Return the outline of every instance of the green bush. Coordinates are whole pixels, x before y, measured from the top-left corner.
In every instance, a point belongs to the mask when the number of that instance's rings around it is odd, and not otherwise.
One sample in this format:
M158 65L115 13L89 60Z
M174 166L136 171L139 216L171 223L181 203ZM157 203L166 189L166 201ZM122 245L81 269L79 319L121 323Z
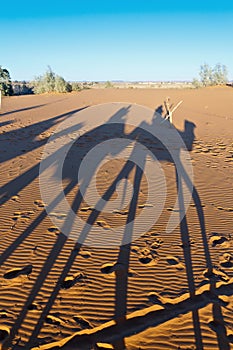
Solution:
M55 82L54 91L57 92L63 93L68 92L70 92L71 91L69 87L71 85L69 84L60 76L55 76Z
M23 81L23 82L14 81L12 85L13 89L14 96L15 95L24 95L31 94L35 93L33 91L32 85L31 87L29 83Z
M87 82L83 82L82 84L82 88L85 89L91 89L92 86L91 83Z
M207 64L206 63L200 66L200 68L199 77L200 75L200 82L197 78L193 79L193 85L196 87L204 86L223 85L227 84L228 80L228 76L227 67L218 63L212 68Z
M218 64L216 64L212 71L212 79L215 85L222 85L227 83L228 81L228 74L227 67L225 65L221 65L219 62Z
M72 91L81 91L82 89L82 87L80 83L77 82L73 82L72 81L71 86Z
M13 91L10 74L8 70L3 68L0 65L0 90L1 90L3 95L8 96L9 96L13 95Z
M115 86L111 83L113 82L107 81L106 80L105 87L106 88L112 88Z
M36 78L34 82L34 92L38 94L39 93L45 93L56 92L60 93L71 92L72 90L72 86L67 82L66 82L64 78L60 76L55 74L49 66L48 69L45 73L45 74Z
M209 65L205 63L205 64L200 66L200 70L199 74L201 82L203 86L208 86L213 85L212 69Z
M195 88L199 88L203 85L202 84L198 79L194 78L192 82L192 83Z

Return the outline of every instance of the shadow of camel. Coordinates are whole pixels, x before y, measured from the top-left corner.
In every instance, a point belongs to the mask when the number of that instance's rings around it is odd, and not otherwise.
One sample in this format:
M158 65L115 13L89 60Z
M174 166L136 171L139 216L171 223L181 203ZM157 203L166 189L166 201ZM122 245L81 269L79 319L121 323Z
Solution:
M98 341L105 341L113 344L115 350L125 350L125 336L133 335L133 332L143 330L143 325L137 326L136 318L134 327L126 317L127 311L128 280L131 243L124 244L126 236L130 243L133 236L133 224L136 214L141 181L146 162L146 158L141 161L142 167L137 166L130 160L126 161L114 180L101 197L106 201L110 200L115 192L118 182L128 178L130 173L134 171L133 184L134 191L129 207L126 223L129 224L122 238L122 244L119 250L117 262L108 272L115 272L115 311L114 326L99 332L80 335L75 333L66 343L71 348L80 345L80 349L91 349ZM70 180L63 191L67 195L77 184L77 171L83 159L83 155L105 139L124 138L141 143L151 151L160 162L164 161L174 163L171 154L159 139L147 132L147 128L154 128L162 123L163 118L156 112L151 124L146 126L147 121L144 121L130 133L125 132L125 118L131 106L119 110L111 118L111 123L96 128L84 134L72 145L66 158L64 166L63 177ZM184 212L184 201L181 180L184 181L192 196L195 205L201 232L206 261L207 274L210 282L210 290L212 297L209 301L213 303L213 316L222 324L217 335L220 349L230 349L229 342L226 332L216 289L211 259L207 242L203 209L198 193L181 162L179 166L182 171L182 180L176 170L177 164L175 164L176 178L176 185L178 190L179 212ZM70 254L47 303L41 313L36 326L33 331L27 344L23 345L23 349L29 349L38 344L37 338L45 320L53 305L64 281L67 276L89 233L91 227L97 220L104 205L99 200L98 210L93 209L79 234L78 240ZM197 307L191 308L193 319L196 347L198 349L203 349L201 330L198 312L199 304L203 305L196 295L193 271L188 224L186 216L180 216L180 231L189 289L190 298ZM14 339L27 315L28 310L38 294L62 249L68 237L60 233L37 279L23 308L11 330L9 338L5 344L6 348L12 345ZM0 258L2 264L46 216L47 212L51 212L60 201L62 194L58 193L52 202L15 241L13 245L6 250ZM78 190L72 202L71 208L73 212L77 213L81 205L86 190L93 175L91 172L88 177L79 179L83 184L84 192ZM179 133L188 150L192 150L194 138L194 124L185 120L185 129ZM174 307L174 312L158 319L153 324L153 319L145 319L145 330L150 325L157 325L172 317L177 311ZM73 220L70 210L64 222L67 231L72 230ZM86 140L89 139L83 154L78 145ZM48 162L56 164L58 153L54 154ZM65 131L72 133L81 126L76 126ZM38 169L34 169L29 178L33 180ZM163 123L163 128L170 128L169 122ZM132 148L131 156L136 152L136 147ZM54 349L59 345L54 342L54 347L49 346ZM43 345L40 349L46 349L48 345ZM120 153L121 145L116 149ZM72 159L76 160L75 168L73 163ZM14 350L21 346L13 346ZM22 189L18 187L18 192Z
M37 123L17 131L18 139L19 140L9 153L1 155L1 162L4 162L15 157L25 154L45 145L49 141L49 136L42 140L36 141L36 136L67 118L73 114L86 108L85 107L52 118L43 122ZM26 187L37 178L39 178L40 164L38 163L0 188L0 204L2 205L8 201L13 196L19 194L22 189ZM45 209L39 215L14 242L0 255L0 264L1 266L4 262L15 250L45 218L48 215ZM5 132L0 138L2 146L7 148L8 139L15 138L15 131ZM48 160L50 163L55 165L59 158L58 154L61 150L59 152L52 155ZM28 148L22 153L22 145L26 145L24 139L26 136L28 143ZM75 131L76 131L81 127L80 123L75 126ZM69 193L69 185L68 188L64 193ZM69 133L70 129L65 131ZM59 195L57 200L59 203ZM72 127L72 133L74 130Z

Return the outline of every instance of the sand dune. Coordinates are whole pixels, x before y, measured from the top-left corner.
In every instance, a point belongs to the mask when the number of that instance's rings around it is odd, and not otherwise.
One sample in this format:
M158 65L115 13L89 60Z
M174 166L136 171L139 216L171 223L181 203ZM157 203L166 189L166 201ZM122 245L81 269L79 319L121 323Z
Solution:
M156 349L233 349L232 307L233 303L233 185L233 89L224 87L193 90L119 89L85 90L77 94L25 96L4 98L0 116L1 165L0 262L0 342L3 349L113 349L117 350ZM174 115L174 125L189 146L194 175L194 186L193 197L186 215L181 224L171 234L166 231L167 223L172 213L179 215L174 206L177 194L175 170L174 164L164 151L160 144L155 145L147 135L141 135L141 141L150 149L156 151L166 178L167 194L163 211L155 225L131 244L120 247L97 247L82 245L65 236L48 216L40 191L39 182L39 169L44 147L56 128L61 122L93 105L110 102L123 102L142 105L156 110L163 102L168 95L175 104L183 99L183 103ZM77 198L76 205L78 215L85 221L91 220L93 226L102 228L107 238L119 225L125 225L132 212L137 216L144 210L152 210L153 204L147 203L148 185L145 176L130 168L127 179L137 190L137 201L123 209L97 213L92 205ZM78 191L77 185L72 185L75 177L74 160L80 162L87 151L99 142L109 138L108 129L87 133L68 157L63 181L68 203L73 203ZM114 160L101 167L96 178L99 194L104 195L126 164L124 160ZM187 121L194 126L195 139L187 139L185 127ZM51 210L51 214L58 223L67 219L63 212ZM113 137L120 137L122 131L115 128ZM77 131L82 128L77 117ZM117 195L113 190L112 199L116 199Z

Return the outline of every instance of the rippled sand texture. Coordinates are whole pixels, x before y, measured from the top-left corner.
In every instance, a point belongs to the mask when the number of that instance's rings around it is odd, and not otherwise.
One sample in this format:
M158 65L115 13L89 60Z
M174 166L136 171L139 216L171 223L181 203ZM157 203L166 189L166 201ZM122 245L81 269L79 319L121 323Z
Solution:
M233 349L233 136L233 88L210 88L199 90L113 89L87 90L76 94L25 96L4 98L0 117L1 201L0 224L0 341L3 349L113 349L117 350L204 349ZM92 105L109 102L119 102L136 103L156 110L168 95L175 104L183 99L183 103L174 115L174 125L185 138L185 120L194 126L195 139L191 140L190 151L194 174L194 184L193 199L181 224L171 233L166 233L166 226L173 209L177 193L174 163L162 155L161 165L166 177L167 197L161 216L154 226L137 240L120 248L82 246L63 235L46 214L39 187L39 167L44 146L58 125L74 113ZM103 228L107 235L111 234L117 226L126 224L133 209L135 217L145 208L148 192L146 177L134 167L128 172L128 179L137 191L136 201L123 210L116 210L111 213L96 213L92 206L81 200L76 203L77 214L84 220L91 220L92 225ZM64 188L68 187L76 175L72 167L74 160L80 161L87 151L99 140L108 139L109 133L98 134L98 130L83 137L74 149L72 161L68 159L63 181ZM97 176L97 186L99 193L103 195L125 165L125 161L118 159L107 163L99 169ZM72 204L79 188L75 184L67 193L67 201ZM59 220L65 220L65 214L56 211L51 214ZM156 147L150 139L142 140L148 148ZM121 131L117 131L109 136L119 137ZM112 199L118 195L113 190ZM164 151L158 147L157 154Z

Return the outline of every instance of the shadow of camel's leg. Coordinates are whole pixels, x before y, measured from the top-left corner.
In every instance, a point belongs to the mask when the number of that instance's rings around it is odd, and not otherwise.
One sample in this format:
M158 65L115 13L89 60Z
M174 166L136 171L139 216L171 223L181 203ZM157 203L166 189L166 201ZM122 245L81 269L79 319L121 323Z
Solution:
M176 169L176 180L178 192L179 209L181 221L180 219L180 228L182 244L184 256L188 283L190 298L195 298L195 286L193 270L192 261L191 250L188 225L186 215L182 218L182 214L185 210L184 205L183 191L182 184L182 179L180 179ZM196 347L197 350L203 350L203 345L201 331L200 322L198 312L198 310L192 311L192 314Z
M63 281L67 275L75 259L79 252L81 245L77 243L75 251L72 251L70 256L67 260L66 266L63 270L61 275L59 278L48 303L45 308L39 320L27 345L32 344L38 335L45 319L52 307L60 288L61 281ZM112 184L105 193L102 198L104 198L106 201L110 199L114 191L119 180L123 178L130 173L134 165L128 161ZM90 215L87 221L87 223L92 225L98 217L100 213L94 210ZM83 230L79 236L79 241L84 242L87 235L89 231L89 224L88 226L84 226ZM33 296L30 295L29 299L31 304L36 296L36 292L38 293L43 283L37 284L33 289ZM76 204L72 211L76 212L80 204L81 199L80 192L77 196L78 200L76 198ZM46 277L46 273L49 268L46 262L43 268L43 277L44 275L43 282ZM26 315L25 313L21 318L21 323ZM54 259L48 258L48 262ZM55 252L57 251L57 247L55 247ZM55 253L56 257L59 256ZM18 325L17 329L20 327ZM69 218L66 219L69 220Z
M219 349L224 350L230 350L229 340L227 336L226 329L223 318L221 306L221 302L216 294L216 283L215 278L213 274L213 267L209 250L208 245L205 226L204 213L202 207L201 201L197 191L195 187L193 189L193 197L197 212L199 220L201 230L202 234L202 239L205 253L207 269L207 274L209 275L210 285L210 290L212 294L216 295L216 302L213 302L213 319L216 326L216 332L219 348Z
M215 279L213 273L213 267L207 239L205 221L203 208L200 197L195 186L191 182L190 178L182 167L182 175L185 182L190 191L192 190L192 196L196 209L199 223L201 232L203 245L205 256L206 261L207 273L209 277L210 283L210 292L215 295L216 293L216 286ZM216 331L219 347L220 349L229 350L230 348L229 344L229 340L227 336L221 309L221 303L216 295L216 302L213 302L213 315L214 321L218 326L217 331ZM193 311L193 320L197 323L197 319L199 324L198 310L196 310L195 313ZM194 324L194 328L196 328L195 323ZM199 347L196 348L199 349Z
M45 218L46 217L48 212L52 212L52 211L57 205L61 200L63 198L64 194L68 194L75 186L76 185L76 181L71 183L64 189L64 193L63 192L57 195L53 202L50 203L48 207L41 212L38 216L25 230L0 256L0 267L7 259L16 249L35 229Z
M115 311L116 324L120 324L125 322L126 318L125 317L127 313L127 299L128 281L128 277L130 257L130 253L131 243L120 247L118 258L119 269L116 270L116 274ZM134 221L136 214L139 193L140 189L140 185L143 173L142 169L136 166L136 170L134 180L134 193L130 205L129 212L126 223L127 227L125 234L127 235L127 239L132 238ZM125 350L125 342L123 337L114 343L114 350Z
M210 254L208 244L206 233L204 217L204 213L202 207L200 198L197 191L194 186L193 193L193 197L196 208L198 215L202 234L202 238L204 246L207 268L210 281L210 290L212 294L216 295L216 284L215 278L213 274L213 268ZM216 332L219 348L219 349L224 350L230 350L229 340L227 336L226 329L224 322L224 318L223 318L221 306L221 302L217 296L216 297L216 302L213 302L213 319L216 326Z
M9 339L6 344L6 346L10 345L28 312L28 306L33 303L34 300L44 281L49 273L67 238L67 236L59 235L50 255L45 263L37 280L24 306L24 307L11 330ZM64 189L64 193L60 193L50 205L44 210L39 215L26 229L2 254L0 258L0 264L2 265L14 251L33 231L45 218L47 215L47 213L52 211L60 201L64 194L68 194L76 184L76 181L69 183L69 185ZM24 175L30 174L29 180L32 181L39 170L39 166L35 166L29 170L29 174L27 171Z

